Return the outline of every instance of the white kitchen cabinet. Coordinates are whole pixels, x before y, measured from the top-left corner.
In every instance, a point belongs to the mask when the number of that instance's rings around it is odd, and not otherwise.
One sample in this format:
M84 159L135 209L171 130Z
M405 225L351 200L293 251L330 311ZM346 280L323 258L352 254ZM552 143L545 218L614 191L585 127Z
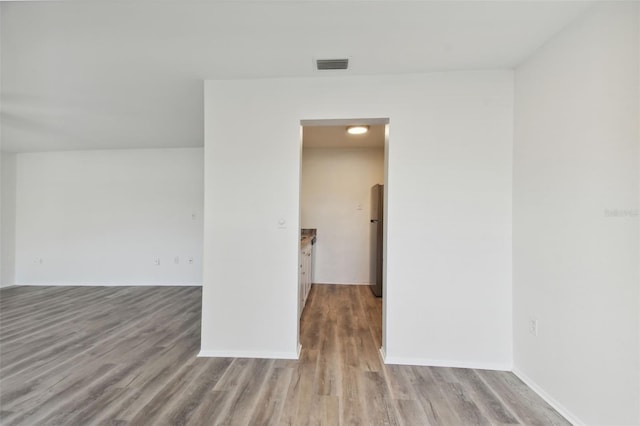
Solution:
M299 317L301 317L304 308L312 285L313 261L313 245L310 240L307 240L301 248L299 258Z

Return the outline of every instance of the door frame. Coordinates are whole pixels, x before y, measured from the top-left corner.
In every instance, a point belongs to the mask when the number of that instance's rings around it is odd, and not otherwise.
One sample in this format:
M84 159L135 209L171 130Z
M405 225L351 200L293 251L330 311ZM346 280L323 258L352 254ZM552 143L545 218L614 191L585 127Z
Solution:
M384 156L384 176L383 183L385 189L383 211L384 211L383 234L383 250L382 281L383 285L382 308L382 325L381 348L379 348L383 362L386 356L387 328L387 303L388 299L387 284L387 253L388 217L389 189L388 180L390 164L389 157L389 149L390 117L380 117L376 118L359 118L337 119L300 119L298 168L299 172L298 187L298 223L301 224L302 163L303 145L303 126L331 126L368 125L385 125ZM300 340L300 319L296 316L296 321L298 357L302 348ZM296 292L299 292L300 285L299 276L296 285ZM297 250L299 254L299 235L297 242L298 246ZM300 300L299 293L296 300ZM301 259L298 259L297 268Z

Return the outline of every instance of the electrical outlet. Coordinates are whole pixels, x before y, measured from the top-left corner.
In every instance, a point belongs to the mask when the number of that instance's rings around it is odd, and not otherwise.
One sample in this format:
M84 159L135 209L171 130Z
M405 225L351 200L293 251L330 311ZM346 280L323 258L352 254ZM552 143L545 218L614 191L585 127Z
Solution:
M187 259L187 263L189 264L193 264L193 257L188 257Z
M160 259L158 258L154 258L154 264L158 266L160 265Z
M176 256L174 259L174 263L177 264L181 263L180 262L180 260L179 256Z
M534 318L531 318L529 321L529 331L533 336L537 336L538 334L538 320Z

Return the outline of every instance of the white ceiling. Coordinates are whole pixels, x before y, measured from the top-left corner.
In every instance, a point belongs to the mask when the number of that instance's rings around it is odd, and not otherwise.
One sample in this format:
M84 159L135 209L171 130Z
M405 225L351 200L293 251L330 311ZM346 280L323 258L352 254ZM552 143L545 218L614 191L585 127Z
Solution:
M349 75L414 73L441 70L512 68L590 6L582 1L399 1L377 2L347 1L281 1L235 2L174 0L156 1L132 1L116 2L2 2L1 15L2 149L10 151L198 146L203 145L203 79L252 78L325 75L313 70L313 58L351 57Z
M368 132L362 135L351 135L346 132L346 126L303 126L303 148L383 148L385 140L385 125L371 125Z

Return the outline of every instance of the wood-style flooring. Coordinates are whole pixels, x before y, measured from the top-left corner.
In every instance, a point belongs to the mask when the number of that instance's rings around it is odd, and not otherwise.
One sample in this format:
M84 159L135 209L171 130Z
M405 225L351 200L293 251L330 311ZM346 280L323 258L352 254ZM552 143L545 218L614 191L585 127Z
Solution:
M313 286L301 323L301 360L196 358L200 343L201 288L194 287L13 287L0 290L0 425L25 425L215 425L304 425L309 424L342 425L459 425L492 424L564 425L569 423L511 373L463 369L382 365L377 351L380 345L381 300L374 298L366 286Z

